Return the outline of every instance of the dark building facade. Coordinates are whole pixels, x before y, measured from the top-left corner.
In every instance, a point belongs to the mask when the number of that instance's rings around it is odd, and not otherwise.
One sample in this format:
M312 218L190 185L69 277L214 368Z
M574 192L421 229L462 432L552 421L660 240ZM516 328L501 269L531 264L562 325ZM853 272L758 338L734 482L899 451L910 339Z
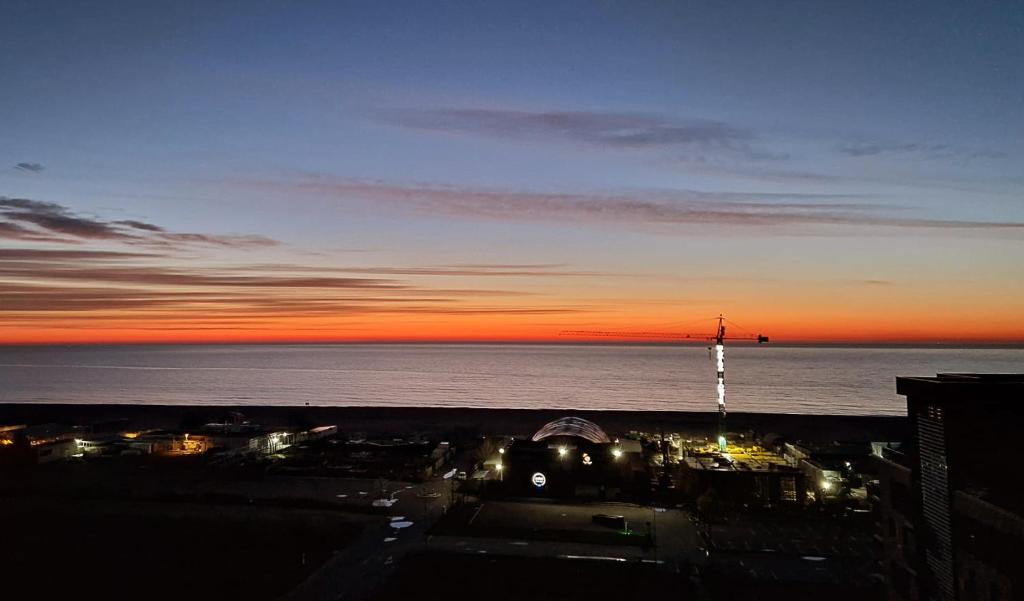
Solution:
M900 452L884 450L880 463L880 532L886 554L890 599L933 601L1005 601L1024 598L1024 468L1015 453L1024 410L1024 375L1000 374L940 374L934 378L897 377L897 392L907 397L910 435Z
M889 447L882 447L876 457L878 465L877 473L879 482L876 499L879 512L878 535L882 542L890 601L918 601L918 558L916 542L916 528L918 512L913 482L913 474L909 457L899 450Z

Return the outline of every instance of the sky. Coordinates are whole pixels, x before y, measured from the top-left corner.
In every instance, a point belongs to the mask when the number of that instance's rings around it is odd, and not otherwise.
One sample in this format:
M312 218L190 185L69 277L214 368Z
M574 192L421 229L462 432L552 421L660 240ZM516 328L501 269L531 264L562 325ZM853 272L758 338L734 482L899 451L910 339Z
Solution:
M563 330L711 332L717 314L783 342L1024 343L1024 6L1019 3L792 1L410 2L155 2L7 0L0 23L0 343L488 341L575 341Z

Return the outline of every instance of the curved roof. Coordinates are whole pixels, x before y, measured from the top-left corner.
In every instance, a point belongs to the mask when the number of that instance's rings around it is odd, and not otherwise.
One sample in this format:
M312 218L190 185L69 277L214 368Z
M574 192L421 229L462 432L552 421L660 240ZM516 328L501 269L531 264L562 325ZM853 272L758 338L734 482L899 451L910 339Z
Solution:
M533 435L532 441L539 441L549 437L558 436L574 436L583 438L593 443L607 443L611 442L608 436L599 426L583 418L569 416L557 419L546 424Z

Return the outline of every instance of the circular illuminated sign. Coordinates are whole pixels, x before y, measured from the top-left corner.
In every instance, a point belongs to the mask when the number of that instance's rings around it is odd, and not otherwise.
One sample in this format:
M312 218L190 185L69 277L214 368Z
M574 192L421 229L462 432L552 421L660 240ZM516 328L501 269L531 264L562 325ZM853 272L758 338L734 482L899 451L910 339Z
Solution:
M547 478L544 474L540 472L536 472L531 476L531 480L535 487L541 488L546 485Z

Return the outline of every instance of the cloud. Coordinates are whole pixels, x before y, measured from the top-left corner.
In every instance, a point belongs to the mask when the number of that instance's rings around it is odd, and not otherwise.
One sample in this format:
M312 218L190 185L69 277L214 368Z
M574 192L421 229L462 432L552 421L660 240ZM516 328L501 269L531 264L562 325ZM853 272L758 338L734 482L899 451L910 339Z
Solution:
M132 259L162 257L163 255L152 253L145 253L98 250L79 250L24 248L0 248L0 261L40 261L49 262L54 261L87 260L96 262L103 261L134 260Z
M63 242L61 238L49 236L36 230L30 229L15 223L9 223L0 221L0 239L13 239L30 241L49 242Z
M321 268L284 263L280 264L237 265L229 268L186 268L148 265L138 266L130 264L140 259L170 258L160 254L107 251L92 251L36 249L0 249L0 277L25 277L29 275L49 281L78 281L114 284L234 288L313 288L325 290L350 289L368 289L398 291L413 289L417 286L397 281L394 276L468 277L514 276L519 277L559 277L608 275L603 273L571 270L548 265L523 265L510 270L504 266L478 265L471 267L446 266L428 267L329 267ZM443 290L446 295L464 293L487 295L492 291Z
M247 247L277 244L266 237L181 233L141 220L112 220L77 213L60 204L29 199L0 197L0 240L60 242L64 247L0 247L0 329L84 330L195 331L214 330L255 332L316 331L341 337L363 317L375 323L404 316L414 319L456 318L489 315L521 319L594 311L588 307L547 300L539 292L463 285L467 279L584 277L598 274L555 263L478 263L412 266L318 265L300 261L258 264L220 264L179 250L197 245ZM525 295L533 300L524 306Z
M194 244L227 247L250 248L275 246L279 244L277 240L261 235L213 235L189 233L161 233L156 236L157 240L175 245L182 244Z
M343 332L354 316L449 316L502 315L526 317L584 312L587 308L535 300L526 307L516 300L524 296L540 297L537 292L453 286L451 278L554 278L599 275L549 263L482 263L424 266L318 266L305 263L230 264L219 265L176 251L198 245L247 247L277 244L262 236L239 236L172 232L159 225L139 220L112 220L77 213L60 204L30 199L0 197L0 239L39 242L76 243L79 247L35 247L0 248L0 326L77 330L101 328L152 330L169 329L261 331L286 326L297 331L314 330ZM442 286L431 278L445 278ZM105 244L98 248L84 245Z
M327 271L338 273L349 273L383 275L462 277L584 277L612 275L605 272L572 270L561 264L462 264L419 267L350 267L328 268ZM294 272L309 269L323 272L325 268L305 268L289 265L281 266L270 265L257 267L273 271L284 269Z
M37 226L51 235L62 234L76 238L129 240L135 237L125 233L115 225L94 219L75 215L62 206L54 203L24 199L0 197L0 216L10 222L26 223Z
M23 277L30 275L37 279L51 281L86 282L104 282L110 284L120 284L156 286L216 287L221 289L244 288L286 288L349 289L397 289L405 287L389 279L376 278L328 276L308 277L275 276L253 273L243 268L217 270L151 266L116 266L91 264L87 261L77 261L73 263L52 263L45 265L36 265L27 270L24 262L0 262L0 277Z
M152 234L148 239L149 243L156 245L163 243L172 245L179 244L192 244L227 247L266 247L278 245L277 241L265 236L257 235L215 235L192 233L180 233L168 232L165 228L149 223L136 220L120 220L112 222L113 225L126 227L141 232Z
M877 156L888 156L909 158L925 160L951 160L967 163L976 159L996 159L1005 157L1005 153L997 151L979 150L960 148L945 144L874 142L859 141L843 143L837 148L840 153L849 157L858 158Z
M151 232L163 232L166 230L159 226L152 224L135 220L120 220L112 223L119 225L126 226L133 229Z
M583 271L571 269L561 264L462 264L421 268L387 268L388 271L377 273L390 273L410 275L455 276L486 277L587 277L611 275L605 272L595 271Z
M701 228L757 228L763 233L822 227L1024 231L1023 222L978 221L906 216L910 208L851 202L849 195L716 192L712 193L688 190L660 191L642 191L631 194L585 194L490 190L460 187L314 178L288 182L254 182L249 184L292 194L301 192L331 197L344 202L369 202L376 208L387 205L396 210L428 215L506 221L583 224L625 228L653 228L662 233L689 233Z
M210 266L155 253L70 249L0 248L0 324L37 324L47 327L89 328L115 321L120 327L146 329L158 324L186 329L201 329L212 326L233 329L260 329L294 321L302 329L309 326L307 318L335 320L354 315L470 316L487 314L516 316L553 315L582 312L584 308L564 305L501 303L501 297L516 298L526 293L516 291L444 288L402 280L396 274L434 275L433 271L413 268L373 268L374 272L389 272L395 275L384 277L357 277L339 272L362 270L330 267L318 272L312 266L287 264ZM549 274L565 271L556 266L521 265L509 270L506 265L474 265L472 273L504 272ZM455 273L439 267L437 274Z
M81 243L87 241L103 241L168 248L178 248L198 245L243 248L264 247L278 245L277 241L264 236L252 235L218 235L169 232L161 226L137 220L108 221L98 217L80 215L57 203L20 198L0 197L0 238L68 243Z
M716 121L699 119L673 120L651 115L631 113L570 111L526 111L483 109L438 108L434 109L391 111L378 114L378 119L386 123L412 129L480 136L508 140L554 142L561 141L614 150L656 149L684 152L679 158L700 159L710 151L741 155L749 159L764 159L783 158L779 154L753 149L750 144L755 138L753 131Z
M26 162L20 162L15 165L14 169L20 172L25 173L37 174L43 171L45 168L42 164L38 163Z

